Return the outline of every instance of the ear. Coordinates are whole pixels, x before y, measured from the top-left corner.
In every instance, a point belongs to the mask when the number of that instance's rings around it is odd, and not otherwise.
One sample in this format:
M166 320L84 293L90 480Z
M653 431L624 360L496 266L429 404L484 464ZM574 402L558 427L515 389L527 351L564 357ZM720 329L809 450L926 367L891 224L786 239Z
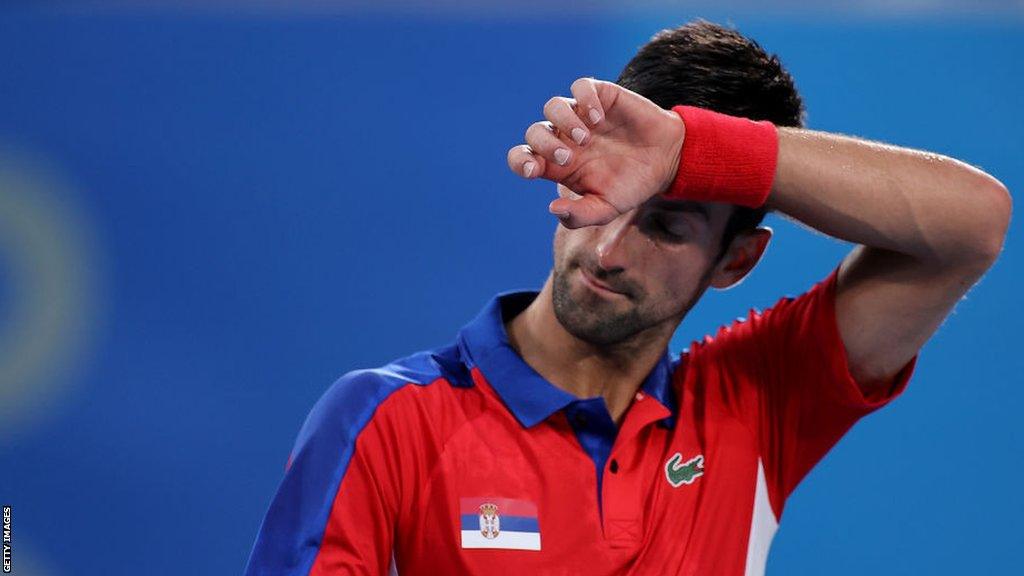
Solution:
M736 285L743 280L760 260L766 250L773 233L771 228L764 226L758 226L757 228L739 233L732 241L720 261L715 267L710 284L713 288L726 289Z

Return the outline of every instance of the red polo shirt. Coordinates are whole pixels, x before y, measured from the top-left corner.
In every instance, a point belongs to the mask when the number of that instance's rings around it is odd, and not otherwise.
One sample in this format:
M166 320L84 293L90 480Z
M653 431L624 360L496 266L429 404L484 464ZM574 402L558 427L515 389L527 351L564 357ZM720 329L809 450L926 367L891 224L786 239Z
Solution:
M763 573L767 553L787 496L853 423L898 395L910 379L917 357L903 367L884 396L866 398L851 377L834 316L836 270L798 298L783 298L765 312L754 311L674 357L667 352L645 380L619 426L614 425L602 398L580 399L557 388L531 369L509 344L504 325L531 302L536 292L498 294L459 334L454 344L406 357L381 368L351 372L335 383L315 406L300 433L283 480L261 528L246 574L423 574L749 575Z

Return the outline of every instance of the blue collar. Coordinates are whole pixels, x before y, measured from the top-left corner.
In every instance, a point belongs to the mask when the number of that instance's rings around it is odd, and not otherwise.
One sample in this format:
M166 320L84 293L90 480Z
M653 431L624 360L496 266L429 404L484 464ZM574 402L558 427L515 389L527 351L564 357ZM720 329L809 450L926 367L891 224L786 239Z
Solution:
M509 343L505 323L524 310L539 294L535 291L512 291L501 293L492 298L479 314L459 332L459 344L473 364L480 369L489 383L524 427L532 427L579 398L553 385L526 363ZM671 415L661 420L663 426L671 428L675 422L676 404L671 385L674 366L668 349L642 384L641 389L668 409Z

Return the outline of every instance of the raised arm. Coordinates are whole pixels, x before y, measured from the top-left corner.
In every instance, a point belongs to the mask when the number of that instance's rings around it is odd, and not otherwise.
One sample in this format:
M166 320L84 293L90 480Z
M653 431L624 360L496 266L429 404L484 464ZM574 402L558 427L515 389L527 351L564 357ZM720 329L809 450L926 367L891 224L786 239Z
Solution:
M768 173L766 205L829 235L860 245L842 262L836 296L837 320L853 374L865 394L888 384L890 378L914 356L964 294L994 262L1002 246L1010 218L1011 200L1006 188L992 176L959 161L944 156L809 130L778 128L777 149L771 152L775 179ZM555 180L579 195L555 199L549 208L568 228L606 223L668 189L678 190L681 160L686 163L687 129L681 116L615 84L583 77L572 85L572 98L552 98L543 109L547 120L532 125L526 134L527 143L509 150L508 166L521 177ZM729 179L732 165L723 168L724 181ZM763 165L763 153L756 160Z
M884 384L917 353L958 301L995 261L1002 247L1011 212L1011 199L1006 189L995 177L949 157L832 134L780 127L777 172L766 205L831 236L859 244L842 262L837 285L836 317L854 376L865 392Z

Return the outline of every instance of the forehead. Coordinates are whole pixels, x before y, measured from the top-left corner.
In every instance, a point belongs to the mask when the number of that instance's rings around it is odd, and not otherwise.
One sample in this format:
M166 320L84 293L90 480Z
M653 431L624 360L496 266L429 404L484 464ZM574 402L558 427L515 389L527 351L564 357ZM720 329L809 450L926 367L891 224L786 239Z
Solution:
M689 200L682 200L670 199L663 196L657 196L652 198L645 203L645 208L667 214L687 215L703 221L712 228L723 226L731 215L734 209L730 204L710 202L700 202Z
M640 206L640 211L653 211L660 214L677 215L681 218L694 218L699 221L703 221L712 231L717 229L724 230L726 224L735 209L734 205L723 203L670 199L663 195L654 195ZM556 183L556 187L559 195L563 197L577 198L581 196L560 183Z
M684 200L672 200L661 198L654 198L648 206L652 209L674 213L688 213L697 215L709 221L711 220L711 213L708 206L699 202Z

